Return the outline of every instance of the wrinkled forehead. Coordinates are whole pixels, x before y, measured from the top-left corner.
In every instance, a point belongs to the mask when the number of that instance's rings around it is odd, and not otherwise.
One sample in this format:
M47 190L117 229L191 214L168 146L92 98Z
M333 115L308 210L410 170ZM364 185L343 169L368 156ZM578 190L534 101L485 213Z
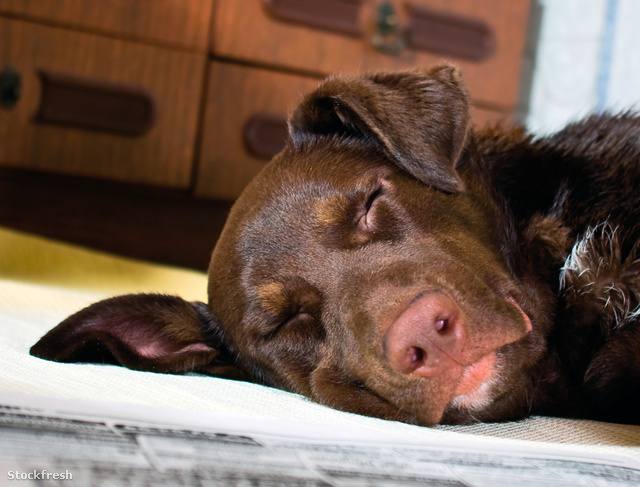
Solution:
M304 238L306 233L313 224L314 207L317 201L323 197L336 191L335 187L327 181L296 181L295 184L278 186L257 209L255 215L245 223L241 231L238 248L243 255L253 255L262 251L268 253L273 245L285 241L298 241Z
M299 257L305 248L309 252L309 240L314 230L314 207L321 194L331 191L330 187L325 183L317 181L308 181L276 190L264 202L253 217L241 228L236 250L243 258L244 277L249 277L248 273L257 273L262 275L255 276L260 280L271 279L278 269L289 267L293 264L292 260Z

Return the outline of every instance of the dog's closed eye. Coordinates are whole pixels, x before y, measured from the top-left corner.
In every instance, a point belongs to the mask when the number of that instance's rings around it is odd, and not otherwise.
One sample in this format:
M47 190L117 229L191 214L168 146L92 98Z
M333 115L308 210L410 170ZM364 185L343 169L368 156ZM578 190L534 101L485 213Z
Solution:
M314 325L315 320L313 316L310 312L306 311L304 307L301 307L291 314L280 317L280 321L278 323L273 329L265 338L269 339L272 338L278 334L303 329L311 329Z
M258 295L261 309L267 312L269 319L261 320L258 332L264 339L271 339L278 335L301 332L306 330L310 334L317 325L316 318L320 312L322 298L318 290L300 278L291 278L282 283L278 282L267 283L258 289Z
M391 183L384 179L365 183L349 192L333 195L316 203L314 214L317 222L318 237L328 246L348 249L361 246L378 241L393 239L399 229L398 220L394 212L392 198Z
M360 230L367 231L375 231L375 205L384 191L382 185L378 185L369 195L362 208L360 209L357 220L357 225Z
M349 246L360 246L375 242L392 240L400 236L401 228L397 205L394 204L391 183L385 179L381 179L367 191L363 191L358 204L353 211L355 220L348 242Z

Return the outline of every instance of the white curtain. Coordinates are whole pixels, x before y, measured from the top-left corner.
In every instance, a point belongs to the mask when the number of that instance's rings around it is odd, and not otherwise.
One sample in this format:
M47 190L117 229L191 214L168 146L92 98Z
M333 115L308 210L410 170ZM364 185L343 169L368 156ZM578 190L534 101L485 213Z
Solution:
M541 28L535 58L526 125L535 133L550 133L587 114L598 111L617 111L640 108L640 0L537 0L542 8Z

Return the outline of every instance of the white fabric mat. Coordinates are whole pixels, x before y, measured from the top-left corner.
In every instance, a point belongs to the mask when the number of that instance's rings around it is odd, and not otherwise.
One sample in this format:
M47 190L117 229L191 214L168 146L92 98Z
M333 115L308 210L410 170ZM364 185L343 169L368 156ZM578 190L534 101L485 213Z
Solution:
M288 419L318 424L347 425L382 432L392 432L414 436L466 437L485 441L536 446L552 445L574 451L623 454L640 458L640 427L584 421L537 417L518 422L451 427L424 428L336 411L319 405L301 396L258 385L195 375L181 376L140 372L108 365L54 363L29 356L28 349L45 333L68 315L97 300L111 295L133 291L148 292L171 292L183 295L189 299L204 299L207 278L204 274L127 261L29 237L0 231L0 390L63 398L112 401L177 409L175 414L187 414L191 411L219 412L270 418ZM27 274L20 275L20 266L15 259L26 259L31 263ZM12 255L11 263L7 259L7 241L14 247L8 254ZM62 262L69 270L57 268L52 261ZM54 285L56 275L60 275L63 286ZM33 270L33 259L42 270L39 274ZM90 274L85 278L75 264ZM108 285L100 286L101 276Z

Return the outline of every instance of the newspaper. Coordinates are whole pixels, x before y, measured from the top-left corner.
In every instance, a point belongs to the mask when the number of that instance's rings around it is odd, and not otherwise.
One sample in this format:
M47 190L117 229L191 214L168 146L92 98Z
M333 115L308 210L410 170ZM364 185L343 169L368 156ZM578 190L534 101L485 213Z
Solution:
M417 440L399 434L381 433L362 428L329 427L281 420L173 410L127 404L63 400L3 392L0 396L0 485L191 486L439 486L443 487L558 486L640 486L640 460L624 456L576 455L562 451L516 448L509 444L460 441L428 435Z

